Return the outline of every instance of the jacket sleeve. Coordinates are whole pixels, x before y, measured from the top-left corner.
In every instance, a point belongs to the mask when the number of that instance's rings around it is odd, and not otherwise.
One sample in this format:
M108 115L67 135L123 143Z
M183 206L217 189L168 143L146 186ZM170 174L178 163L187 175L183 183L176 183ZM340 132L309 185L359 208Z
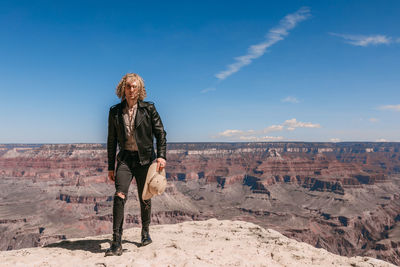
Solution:
M108 130L107 145L108 165L108 170L114 170L115 168L115 161L116 153L117 141L116 130L113 118L112 110L110 109L108 120Z
M159 115L154 105L155 104L152 104L150 109L152 122L152 131L156 139L157 153L157 158L164 158L166 161L166 132L164 129L163 124Z

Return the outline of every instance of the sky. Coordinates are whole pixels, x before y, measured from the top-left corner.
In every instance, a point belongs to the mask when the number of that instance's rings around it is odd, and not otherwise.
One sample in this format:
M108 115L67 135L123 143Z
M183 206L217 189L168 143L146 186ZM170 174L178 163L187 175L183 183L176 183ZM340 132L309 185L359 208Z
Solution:
M0 143L105 143L107 138L107 122L109 107L120 102L114 90L125 73L138 73L145 81L147 96L145 100L154 102L166 130L168 142L204 142L295 141L314 142L381 141L400 142L400 1L348 1L344 0L328 1L114 1L0 1Z

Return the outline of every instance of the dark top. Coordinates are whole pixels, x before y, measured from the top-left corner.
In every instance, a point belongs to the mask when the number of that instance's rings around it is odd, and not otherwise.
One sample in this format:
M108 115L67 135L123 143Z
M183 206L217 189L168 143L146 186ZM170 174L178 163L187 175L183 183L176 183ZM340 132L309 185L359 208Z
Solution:
M166 161L166 131L165 131L160 117L153 103L139 100L135 119L135 136L141 165L145 165L151 163L156 158L164 158ZM117 157L117 161L121 159L126 139L122 112L125 105L127 105L126 100L122 101L122 102L111 107L109 112L108 125L107 151L108 157L108 170L114 170L117 146L118 145L120 151ZM156 139L157 155L155 154L153 141L155 136Z

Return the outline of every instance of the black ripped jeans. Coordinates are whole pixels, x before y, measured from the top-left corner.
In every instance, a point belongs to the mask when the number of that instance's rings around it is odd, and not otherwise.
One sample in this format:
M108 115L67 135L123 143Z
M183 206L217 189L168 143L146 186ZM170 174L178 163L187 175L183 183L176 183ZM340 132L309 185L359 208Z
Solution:
M148 229L151 219L151 199L145 200L142 199L142 195L147 173L150 163L146 165L140 165L138 152L124 151L123 156L120 160L118 160L115 178L115 185L116 191L114 196L113 211L113 233L122 236L124 216L124 207L127 200L129 188L134 175L137 185L137 189L140 203L142 227ZM125 199L123 199L116 194L121 191L125 195Z

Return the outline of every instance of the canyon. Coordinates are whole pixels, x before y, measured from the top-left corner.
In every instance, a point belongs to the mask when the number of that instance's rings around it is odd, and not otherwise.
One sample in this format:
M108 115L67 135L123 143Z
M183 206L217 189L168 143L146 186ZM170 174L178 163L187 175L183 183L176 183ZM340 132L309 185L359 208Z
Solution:
M400 143L378 142L342 142L338 143L296 142L271 142L267 143L167 143L167 188L163 195L154 197L152 201L152 225L207 220L211 218L247 221L279 232L288 237L343 256L368 256L400 265ZM112 206L115 189L113 183L107 180L107 160L105 144L2 144L0 148L0 250L9 250L46 245L59 240L112 233ZM139 227L141 223L136 185L132 184L130 189L126 206L124 228Z

